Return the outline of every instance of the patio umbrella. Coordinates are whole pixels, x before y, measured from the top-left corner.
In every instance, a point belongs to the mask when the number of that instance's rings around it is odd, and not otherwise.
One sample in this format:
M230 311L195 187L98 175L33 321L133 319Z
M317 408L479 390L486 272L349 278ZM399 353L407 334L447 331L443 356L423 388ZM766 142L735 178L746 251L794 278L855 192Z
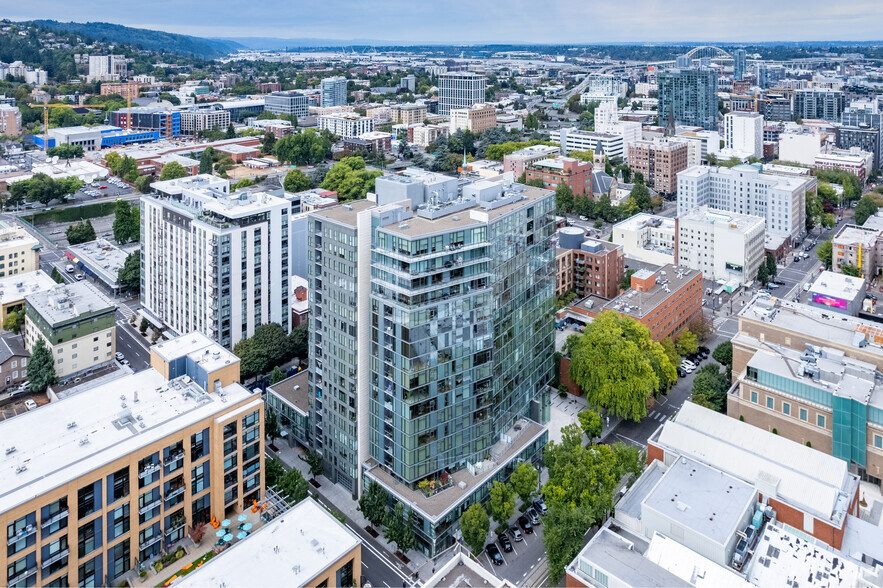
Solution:
M233 535L231 533L227 533L223 538L224 541L227 542L231 541L233 539Z
M241 540L245 538L247 535L247 533L243 531L241 531L236 535L237 539Z
M219 538L224 536L228 532L224 529L218 529L216 532L216 536L219 537Z
M223 526L221 527L226 527L230 526L231 522L230 519L224 519L221 524Z
M246 523L242 528L243 531L250 531L252 527L252 524L250 523Z
M240 514L237 519L240 522L244 522L247 520L247 516L244 512L243 514Z

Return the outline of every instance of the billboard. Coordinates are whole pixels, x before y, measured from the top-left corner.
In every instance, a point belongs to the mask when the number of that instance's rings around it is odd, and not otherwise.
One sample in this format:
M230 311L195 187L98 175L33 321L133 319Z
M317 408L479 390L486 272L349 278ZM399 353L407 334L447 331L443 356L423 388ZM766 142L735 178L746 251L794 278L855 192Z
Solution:
M848 301L837 297L812 292L812 303L846 311L847 309Z

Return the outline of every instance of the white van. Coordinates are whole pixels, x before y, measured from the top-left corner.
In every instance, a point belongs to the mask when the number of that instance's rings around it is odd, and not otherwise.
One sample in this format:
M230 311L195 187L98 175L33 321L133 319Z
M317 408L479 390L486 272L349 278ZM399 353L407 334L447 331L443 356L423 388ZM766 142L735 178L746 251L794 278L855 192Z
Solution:
M803 288L804 292L808 292L810 289L812 284L809 282L808 282L804 284Z

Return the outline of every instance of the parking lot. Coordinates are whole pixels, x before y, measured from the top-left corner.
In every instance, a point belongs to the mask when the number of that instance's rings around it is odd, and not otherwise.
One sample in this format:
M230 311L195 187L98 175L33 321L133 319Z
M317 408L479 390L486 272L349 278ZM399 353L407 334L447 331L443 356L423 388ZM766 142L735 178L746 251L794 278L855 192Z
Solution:
M89 184L84 184L82 188L71 197L76 200L91 200L97 198L112 196L118 196L130 194L135 191L132 187L115 177L109 177Z
M503 578L515 585L527 585L528 576L536 575L538 565L545 565L545 550L543 542L543 524L533 526L533 532L529 534L522 533L523 540L518 542L512 540L512 536L509 532L512 548L512 552L505 552L497 539L494 544L499 548L503 561L502 565L494 565L486 549L479 559L482 565L498 577ZM510 520L510 528L513 524L517 525L517 520L521 513L519 512ZM530 582L529 585L547 585L549 582ZM492 520L492 525L497 525Z
M0 421L10 418L28 411L26 405L26 401L30 400L34 402L38 407L47 404L49 401L45 394L30 393L16 396L11 399L8 398L8 395L4 394L7 398L0 407Z

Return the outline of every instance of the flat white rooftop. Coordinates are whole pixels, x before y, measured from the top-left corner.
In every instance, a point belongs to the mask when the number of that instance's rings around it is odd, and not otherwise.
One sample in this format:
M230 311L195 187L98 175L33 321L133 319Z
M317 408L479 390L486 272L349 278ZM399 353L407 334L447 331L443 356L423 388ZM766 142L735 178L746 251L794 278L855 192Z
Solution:
M239 362L239 358L232 353L203 334L195 331L154 345L152 349L159 357L166 361L170 361L185 356L200 364L206 371L211 372L224 367L229 364Z
M716 563L670 538L656 533L652 539L645 555L646 559L656 564L661 568L690 583L697 588L745 588L751 586L748 582L735 572Z
M0 304L4 305L23 300L26 295L33 294L37 292L49 290L58 284L50 276L41 270L19 274L0 279Z
M95 313L116 308L115 304L95 287L85 281L64 284L58 284L50 290L40 291L27 295L26 300L42 317L49 325L54 326L88 313Z
M830 271L825 271L820 273L818 277L810 288L810 292L828 296L834 296L846 300L853 300L859 295L864 287L864 279Z
M614 233L617 229L629 231L636 231L648 227L674 231L675 227L675 220L672 218L659 216L646 213L639 213L613 226Z
M180 587L294 587L305 586L314 578L362 543L360 539L311 498L307 498L226 551L175 583ZM358 578L361 571L353 567L354 578Z
M33 498L70 482L102 466L117 460L190 425L209 418L252 396L245 388L238 384L228 385L224 399L218 394L206 394L192 382L185 384L182 378L167 382L162 375L150 368L106 383L83 393L70 396L0 422L0 510L5 512Z

